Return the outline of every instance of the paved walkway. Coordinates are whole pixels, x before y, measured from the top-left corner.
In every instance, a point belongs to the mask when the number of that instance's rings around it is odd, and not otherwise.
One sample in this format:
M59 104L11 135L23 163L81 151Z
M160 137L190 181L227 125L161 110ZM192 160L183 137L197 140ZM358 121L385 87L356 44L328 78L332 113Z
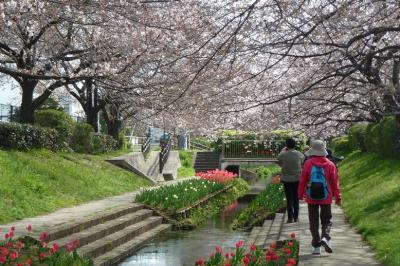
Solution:
M136 194L137 194L142 190L138 190L133 192L129 192L121 195L106 198L67 208L60 209L52 213L40 216L29 218L27 218L4 225L0 225L1 233L8 232L13 225L16 229L15 234L16 237L26 234L26 229L27 225L32 225L34 235L40 234L41 232L48 231L53 228L69 222L76 221L85 217L90 217L107 210L121 206L131 204ZM177 179L179 180L167 181L153 187L147 187L143 189L155 188L159 186L171 185L188 179Z
M280 239L289 239L292 232L295 232L300 243L299 264L301 266L334 266L350 265L348 266L382 265L375 260L373 251L366 243L362 241L361 237L349 224L345 222L345 218L342 209L336 206L332 205L333 225L331 232L332 241L331 241L333 252L332 254L327 254L322 247L321 250L321 255L311 255L311 235L309 229L307 205L303 202L300 206L299 223L287 224L285 222Z

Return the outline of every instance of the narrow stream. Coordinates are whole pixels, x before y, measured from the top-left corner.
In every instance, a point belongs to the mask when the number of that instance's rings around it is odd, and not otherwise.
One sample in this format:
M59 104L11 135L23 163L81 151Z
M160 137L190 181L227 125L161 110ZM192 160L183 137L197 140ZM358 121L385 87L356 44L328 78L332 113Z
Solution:
M236 231L230 230L230 225L236 214L243 210L248 204L248 202L236 202L229 206L220 214L213 217L196 230L186 231L173 231L165 233L160 236L147 246L143 248L133 256L124 261L121 265L126 266L193 266L199 257L206 258L214 251L216 246L221 246L225 249L232 250L238 240L245 240L250 232Z

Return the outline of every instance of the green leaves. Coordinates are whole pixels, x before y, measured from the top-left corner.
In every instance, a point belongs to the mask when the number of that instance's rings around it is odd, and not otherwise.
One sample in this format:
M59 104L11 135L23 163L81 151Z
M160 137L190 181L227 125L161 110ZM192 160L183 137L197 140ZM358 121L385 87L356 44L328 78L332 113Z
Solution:
M278 183L279 184L271 184L261 193L257 197L234 221L232 227L235 228L240 228L249 229L256 225L264 220L267 216L275 213L285 206L285 197L282 184Z

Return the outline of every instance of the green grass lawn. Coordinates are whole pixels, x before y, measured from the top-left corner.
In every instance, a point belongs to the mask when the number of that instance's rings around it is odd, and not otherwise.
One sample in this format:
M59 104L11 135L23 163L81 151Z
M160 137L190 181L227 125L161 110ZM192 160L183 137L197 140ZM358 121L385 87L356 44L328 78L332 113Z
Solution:
M383 160L376 155L363 155L359 153L353 153L340 164L340 179L343 198L343 205L346 215L364 237L374 248L380 260L386 265L400 265L400 168L400 160L390 159Z
M68 207L88 201L135 190L141 187L149 185L149 181L129 172L112 165L104 160L121 154L121 151L105 155L90 155L69 153L53 152L46 150L38 150L26 152L0 150L0 223L5 223L24 218L51 212L63 207Z
M181 166L178 170L177 174L178 178L192 177L195 176L195 170L193 167L193 163L192 165L193 158L195 151L189 150L179 150L179 155L181 163Z

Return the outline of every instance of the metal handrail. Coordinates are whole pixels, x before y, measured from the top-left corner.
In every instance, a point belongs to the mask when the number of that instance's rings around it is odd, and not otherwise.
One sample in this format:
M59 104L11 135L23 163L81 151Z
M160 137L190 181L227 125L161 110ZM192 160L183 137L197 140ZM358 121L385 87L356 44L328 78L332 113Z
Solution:
M212 147L198 142L192 141L190 141L190 146L191 148L194 147L198 149L207 150L211 150L212 148Z
M224 140L222 143L222 154L223 158L276 158L282 149L285 145L285 140L270 140L266 139L264 140Z
M144 155L145 155L150 151L151 145L150 146L151 141L151 137L149 134L146 138L146 139L142 145L141 146L141 150L143 154Z
M167 141L162 144L161 147L161 151L159 155L159 173L162 173L164 167L168 159L170 150L171 150L172 138L168 134Z

